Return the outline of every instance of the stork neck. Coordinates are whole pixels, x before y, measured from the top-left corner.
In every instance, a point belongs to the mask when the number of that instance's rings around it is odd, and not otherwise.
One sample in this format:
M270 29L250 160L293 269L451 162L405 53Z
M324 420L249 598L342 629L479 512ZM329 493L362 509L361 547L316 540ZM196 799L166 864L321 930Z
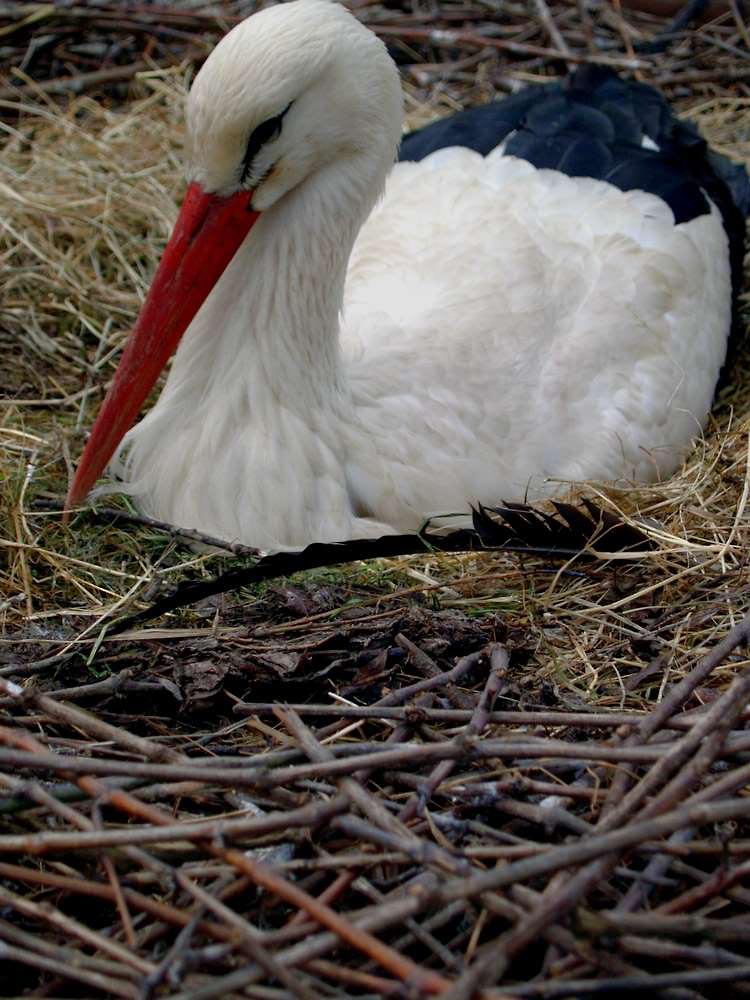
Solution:
M249 389L249 404L254 411L263 405L263 398L278 406L280 399L294 408L320 403L343 386L339 358L339 321L347 264L357 232L371 208L380 185L370 184L349 164L345 173L339 164L327 167L289 193L261 217L203 307L183 346L208 377L204 391L225 394L230 386Z

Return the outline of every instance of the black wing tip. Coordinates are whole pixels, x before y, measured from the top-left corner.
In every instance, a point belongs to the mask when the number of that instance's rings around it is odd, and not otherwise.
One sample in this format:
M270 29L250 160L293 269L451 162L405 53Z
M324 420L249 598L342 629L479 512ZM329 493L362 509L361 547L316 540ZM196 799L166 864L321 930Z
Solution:
M736 242L739 216L743 220L750 215L750 180L744 167L709 149L695 124L678 119L665 97L651 85L622 77L609 66L592 63L580 66L563 80L531 85L510 96L451 115L404 137L399 154L401 160L417 161L437 150L451 145L465 146L485 155L513 133L508 151L541 167L551 167L573 175L598 177L626 190L636 187L657 194L671 206L679 223L708 212L704 190L721 211L729 237ZM664 185L663 167L672 171L674 183ZM596 128L596 116L608 119L608 129ZM572 155L567 147L582 141L587 145ZM657 145L656 150L641 147L644 136ZM595 140L604 141L608 155L603 154Z
M435 549L446 552L491 551L511 551L551 558L568 558L577 555L593 557L592 548L602 552L631 552L634 558L653 545L645 534L585 498L578 506L558 501L552 502L556 513L552 514L529 504L509 502L493 506L477 504L471 508L473 526L446 533L429 532L429 523L418 533L385 535L375 539L354 539L335 542L314 542L301 549L271 553L255 561L253 565L231 570L212 579L195 579L180 582L171 593L162 597L141 612L116 621L109 627L108 634L117 634L214 595L301 571L369 559L413 555Z

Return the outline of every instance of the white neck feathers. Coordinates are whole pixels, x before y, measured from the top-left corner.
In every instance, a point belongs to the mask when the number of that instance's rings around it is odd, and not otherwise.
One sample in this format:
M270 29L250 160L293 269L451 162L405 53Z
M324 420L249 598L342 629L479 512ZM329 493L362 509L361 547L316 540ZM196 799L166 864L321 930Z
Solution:
M338 345L339 321L347 264L358 230L370 211L383 182L362 156L326 167L262 215L187 332L175 358L163 396L186 391L193 402L213 394L225 397L234 385L246 391L251 412L263 407L266 398L273 407L282 399L292 407L325 404L327 398L342 389Z

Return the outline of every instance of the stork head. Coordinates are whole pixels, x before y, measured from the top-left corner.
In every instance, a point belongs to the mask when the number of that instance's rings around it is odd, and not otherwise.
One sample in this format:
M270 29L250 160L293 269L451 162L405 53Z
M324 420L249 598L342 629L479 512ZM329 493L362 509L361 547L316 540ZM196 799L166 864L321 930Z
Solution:
M189 95L187 113L189 176L205 191L227 196L241 189L253 189L252 206L256 211L266 210L291 189L325 165L365 151L373 155L376 150L392 164L402 125L402 96L396 70L382 43L335 0L297 0L265 9L239 24L220 42L197 75Z
M178 219L86 446L65 504L68 509L80 503L103 471L195 315L245 239L261 212L269 211L292 190L313 181L329 166L350 161L360 183L370 184L374 202L395 155L402 125L402 98L397 72L382 43L335 0L295 0L263 10L242 22L219 42L196 77L187 102L188 189Z

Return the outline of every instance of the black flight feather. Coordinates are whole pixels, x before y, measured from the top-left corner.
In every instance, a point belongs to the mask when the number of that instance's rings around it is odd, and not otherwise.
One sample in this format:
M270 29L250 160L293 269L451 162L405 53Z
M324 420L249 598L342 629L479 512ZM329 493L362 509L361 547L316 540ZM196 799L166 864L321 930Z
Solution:
M189 580L178 584L172 593L161 598L143 611L114 623L109 633L121 632L214 595L305 570L376 558L386 558L435 550L450 552L479 550L488 551L510 551L550 558L593 557L584 550L593 548L600 552L631 552L634 558L652 546L647 536L634 526L626 524L588 500L582 500L581 507L555 502L556 515L523 504L509 503L495 507L479 506L472 511L473 527L444 532L433 528L429 522L418 534L387 535L377 539L350 540L337 543L313 543L301 550L275 553L260 558L253 565L231 570L212 579Z
M664 97L651 86L618 77L611 69L593 64L580 67L563 82L530 86L512 96L449 117L410 134L402 140L399 159L415 162L441 148L456 145L473 149L485 155L507 140L506 152L527 160L536 166L555 169L568 175L601 179L624 191L639 189L657 195L669 205L679 223L709 212L708 196L719 209L729 240L734 293L738 293L741 281L745 239L745 219L750 213L750 182L743 167L710 150L694 125L677 119ZM643 147L644 137L658 148Z

